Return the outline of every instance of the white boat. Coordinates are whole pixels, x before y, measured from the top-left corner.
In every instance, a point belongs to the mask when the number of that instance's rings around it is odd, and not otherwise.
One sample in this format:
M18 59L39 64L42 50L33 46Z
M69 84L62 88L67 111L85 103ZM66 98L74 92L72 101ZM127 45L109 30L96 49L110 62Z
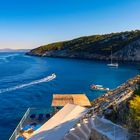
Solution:
M50 76L55 77L56 77L56 74L54 73Z
M96 86L101 88L102 87L104 86L102 85L96 85Z
M54 73L49 77L53 79L56 78L56 74Z
M55 79L56 78L56 74L54 73L49 76L43 79L45 80L43 81L48 80L50 80L48 81Z
M105 91L109 91L109 88L106 88L101 85L96 85L92 84L90 87L91 90L96 90Z
M118 67L120 65L117 63L109 63L111 64L107 64L107 66L112 67Z
M106 65L109 67L118 67L120 65L117 63L113 63L112 58L113 60L112 55L112 47L111 50L111 63Z

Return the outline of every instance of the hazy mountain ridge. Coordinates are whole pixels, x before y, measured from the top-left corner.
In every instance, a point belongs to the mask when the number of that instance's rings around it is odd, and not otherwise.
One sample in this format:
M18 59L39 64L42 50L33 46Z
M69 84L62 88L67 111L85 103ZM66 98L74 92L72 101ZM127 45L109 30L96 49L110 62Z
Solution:
M27 49L16 49L4 48L5 49L0 49L0 52L27 52L31 50Z
M140 30L136 30L134 31L129 31L117 33L112 33L108 34L100 35L87 36L78 38L68 41L63 41L50 44L38 47L38 48L32 50L28 53L26 54L30 55L33 55L51 57L59 57L74 58L89 59L108 60L110 59L110 55L111 49L112 47L113 52L113 56L114 60L127 61L140 61Z

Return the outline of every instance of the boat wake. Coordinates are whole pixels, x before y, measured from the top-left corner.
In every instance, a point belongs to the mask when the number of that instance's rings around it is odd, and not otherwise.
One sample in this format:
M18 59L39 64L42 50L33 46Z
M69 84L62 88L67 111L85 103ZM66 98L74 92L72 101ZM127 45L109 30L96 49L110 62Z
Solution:
M53 73L53 74L44 78L37 80L31 82L26 84L22 84L14 87L4 89L0 89L0 93L2 93L12 91L26 87L27 87L41 83L46 82L48 82L56 78L56 74Z

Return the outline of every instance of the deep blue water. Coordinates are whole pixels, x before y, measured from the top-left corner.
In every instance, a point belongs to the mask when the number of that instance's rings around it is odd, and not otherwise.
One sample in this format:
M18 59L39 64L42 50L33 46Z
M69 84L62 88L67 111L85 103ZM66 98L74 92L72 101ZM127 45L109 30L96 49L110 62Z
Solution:
M7 140L10 136L20 120L22 116L28 107L35 107L39 108L40 107L49 108L52 100L52 93L86 93L90 100L94 99L104 93L101 92L94 92L89 89L90 84L93 83L97 84L101 84L112 89L139 73L138 69L136 68L140 68L140 64L120 64L119 68L107 68L107 62L92 61L86 60L63 59L57 58L43 58L27 56L22 53L0 53L0 140ZM57 77L54 80L46 82L42 82L42 78L44 78L48 76L55 72ZM38 84L34 82L37 80Z

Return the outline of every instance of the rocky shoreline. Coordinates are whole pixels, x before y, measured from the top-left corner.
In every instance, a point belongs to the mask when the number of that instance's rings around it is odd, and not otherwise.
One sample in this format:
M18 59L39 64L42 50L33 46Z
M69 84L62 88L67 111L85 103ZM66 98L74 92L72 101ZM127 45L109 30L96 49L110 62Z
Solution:
M105 56L98 54L86 54L88 53L80 54L76 53L72 55L66 54L61 54L58 52L59 53L53 52L48 52L42 55L43 54L36 54L31 52L27 52L26 55L41 57L45 57L60 58L74 59L78 59L91 60L106 61L110 61L110 56ZM116 62L140 62L140 58L136 57L121 57L121 56L119 57L118 55L114 55L116 56L113 56L113 61Z

